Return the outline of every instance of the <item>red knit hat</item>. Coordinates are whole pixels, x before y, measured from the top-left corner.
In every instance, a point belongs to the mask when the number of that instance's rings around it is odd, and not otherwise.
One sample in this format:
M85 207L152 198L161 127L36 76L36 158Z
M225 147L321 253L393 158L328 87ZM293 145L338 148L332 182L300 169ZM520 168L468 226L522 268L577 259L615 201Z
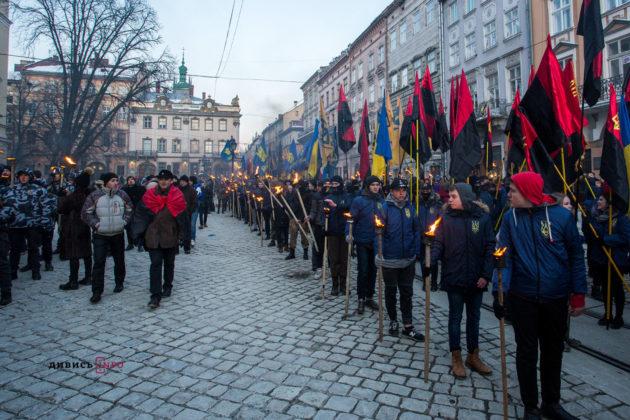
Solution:
M530 201L535 206L539 206L544 203L553 204L557 201L552 197L543 193L544 182L540 174L526 171L516 174L511 177L511 181L526 199Z

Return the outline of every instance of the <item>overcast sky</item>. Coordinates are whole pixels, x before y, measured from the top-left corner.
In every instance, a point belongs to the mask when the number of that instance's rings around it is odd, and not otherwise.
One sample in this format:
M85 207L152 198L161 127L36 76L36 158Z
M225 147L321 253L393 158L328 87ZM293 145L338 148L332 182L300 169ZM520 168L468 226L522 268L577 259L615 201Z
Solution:
M237 0L225 54L227 56L241 3L242 9L229 60L220 74L227 77L277 79L303 82L320 66L325 65L359 35L391 0ZM186 64L190 74L215 76L224 45L233 0L147 0L157 10L161 24L164 46L180 60L182 48L185 48ZM291 108L294 100L302 101L301 83L219 80L215 87L215 80L192 76L197 97L204 91L221 103L228 103L238 93L243 116L240 133L241 142L248 143L255 132L259 132L279 114ZM16 37L11 37L11 54L21 54L25 52ZM47 49L38 49L37 53L46 55ZM12 63L20 59L13 58Z

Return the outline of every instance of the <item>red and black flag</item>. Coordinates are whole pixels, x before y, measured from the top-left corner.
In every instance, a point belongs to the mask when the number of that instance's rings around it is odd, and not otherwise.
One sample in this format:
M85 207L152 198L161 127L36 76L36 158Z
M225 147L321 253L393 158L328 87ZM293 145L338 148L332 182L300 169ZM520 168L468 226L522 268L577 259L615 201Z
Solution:
M585 151L586 145L582 128L588 125L588 120L582 116L577 87L577 82L574 73L574 69L572 60L568 60L563 71L563 82L572 116L573 128L565 153L567 153L568 171L574 171L579 173L578 165L581 158ZM571 174L566 176L572 178Z
M562 70L551 46L551 41L548 37L546 50L531 85L523 97L520 106L521 111L527 118L535 129L539 139L549 154L553 157L560 154L561 149L568 144L574 131L573 117L563 80ZM568 180L569 184L573 182L572 178Z
M526 116L521 115L521 123L523 135L525 153L528 170L533 171L540 174L544 181L544 192L551 193L562 191L564 185L561 178L557 175L556 168L554 168L554 162L541 141L534 128Z
M428 136L426 132L426 128L421 119L422 114L421 109L422 104L420 98L421 92L420 85L417 73L416 73L413 96L409 100L403 121L400 134L400 146L415 160L419 159L420 163L425 163L431 158L431 151L428 141Z
M530 68L530 71L528 81L528 88L531 86L536 73L534 65L532 64Z
M436 143L440 149L443 154L450 149L450 140L444 107L443 104L442 99L440 96L438 111L438 118L436 126L436 138L434 142L434 148Z
M601 94L601 84L603 57L602 53L605 46L600 4L600 0L583 0L581 11L576 33L584 37L584 63L585 73L584 77L583 98L591 107L596 104Z
M458 83L457 77L452 78L450 84L449 109L449 126L451 127L450 138L450 145L453 141L453 137L452 128L455 122L455 117L457 105L457 101L456 97L459 83Z
M611 83L610 88L610 95L609 110L606 124L603 128L601 138L603 143L601 161L600 176L609 186L612 191L613 197L612 204L622 213L626 213L628 209L628 204L630 192L630 187L628 184L627 172L621 135L617 101L615 89Z
M354 146L356 142L353 126L352 116L344 91L342 84L339 91L339 100L337 109L338 113L338 139L339 147L345 154Z
M437 150L439 146L439 142L436 139L436 127L438 115L438 112L435 100L435 94L432 83L431 75L428 65L425 70L425 73L422 79L421 90L421 100L422 102L420 107L422 123L425 125L425 130L428 137L428 142L433 151Z
M487 107L487 127L485 140L484 145L484 167L487 175L493 168L493 153L492 149L493 145L492 138L492 124L490 107Z
M454 117L454 123L451 127L451 131L453 139L451 146L451 161L449 173L452 178L457 182L461 182L465 181L472 171L479 163L481 159L481 142L477 131L472 98L465 75L462 70L461 79L458 86L458 90L456 94L456 113Z
M370 171L370 159L369 140L370 128L368 114L368 106L367 99L364 103L359 131L359 144L358 148L360 157L360 161L359 172L361 180L365 180Z
M520 108L520 94L517 89L510 113L507 120L504 132L507 136L507 158L506 162L507 166L507 172L510 174L521 172L524 168L525 160L525 152L522 137L523 139Z

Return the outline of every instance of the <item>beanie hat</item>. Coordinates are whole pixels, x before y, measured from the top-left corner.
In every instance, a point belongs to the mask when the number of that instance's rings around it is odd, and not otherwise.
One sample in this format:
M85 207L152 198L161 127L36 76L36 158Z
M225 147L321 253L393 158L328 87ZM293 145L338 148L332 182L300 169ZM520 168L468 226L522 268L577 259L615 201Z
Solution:
M470 209L472 205L472 202L476 200L476 196L472 189L471 185L464 183L456 183L454 186L458 193L464 209Z
M377 176L371 175L365 179L363 186L364 184L364 188L368 188L372 183L381 183L381 181Z
M333 176L330 181L332 182L336 182L342 185L343 185L343 180L341 176L337 175Z
M75 178L75 184L78 188L82 188L84 189L89 187L90 182L90 178L93 173L94 172L92 168L86 168L82 173Z
M115 173L109 172L105 172L107 173L103 173L100 177L100 180L104 182L103 183L105 186L111 179L118 178L118 177Z
M184 181L189 182L189 179L187 175L182 175L179 179L180 181Z
M552 197L543 193L544 182L540 174L526 171L516 174L511 177L511 181L526 199L531 202L535 206L539 206L544 203L553 204L557 201Z

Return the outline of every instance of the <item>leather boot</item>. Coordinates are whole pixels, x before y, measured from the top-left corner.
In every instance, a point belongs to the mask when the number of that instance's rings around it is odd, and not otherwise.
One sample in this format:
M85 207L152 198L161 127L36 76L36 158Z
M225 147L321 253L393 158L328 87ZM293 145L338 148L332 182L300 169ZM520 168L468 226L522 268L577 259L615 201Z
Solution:
M334 276L332 280L332 284L331 295L334 296L338 296L339 294L339 278L335 277Z
M469 353L466 359L465 365L474 371L484 376L492 374L492 369L486 365L482 362L479 356L479 350L478 348L473 351L473 353Z
M457 379L465 379L467 375L466 376L466 371L462 359L461 354L461 350L457 350L452 352L452 372L453 376Z
M289 256L288 254L285 258L285 260L287 260L295 259L295 251L292 247L289 251Z
M78 281L75 279L71 279L67 282L69 283L59 285L59 289L62 290L66 291L71 290L78 290L79 286Z
M365 299L361 298L359 298L358 302L358 306L357 311L359 315L362 315L364 313L365 307Z

